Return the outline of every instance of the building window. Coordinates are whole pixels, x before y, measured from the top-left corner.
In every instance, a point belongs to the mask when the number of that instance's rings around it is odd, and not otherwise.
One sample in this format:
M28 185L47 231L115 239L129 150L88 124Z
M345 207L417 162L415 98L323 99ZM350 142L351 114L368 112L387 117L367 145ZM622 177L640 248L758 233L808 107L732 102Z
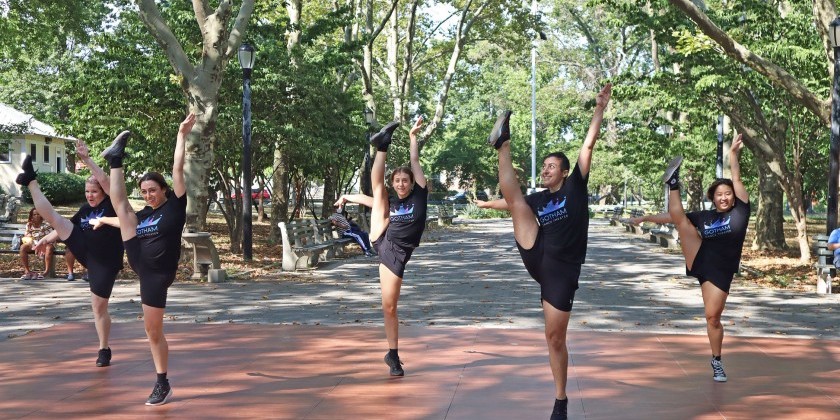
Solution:
M0 163L11 163L11 141L0 141Z
M44 163L49 163L50 159L50 152L49 145L45 144L43 147L43 159Z
M33 143L31 143L30 146L30 153L29 153L32 157L33 162L37 162L37 145Z

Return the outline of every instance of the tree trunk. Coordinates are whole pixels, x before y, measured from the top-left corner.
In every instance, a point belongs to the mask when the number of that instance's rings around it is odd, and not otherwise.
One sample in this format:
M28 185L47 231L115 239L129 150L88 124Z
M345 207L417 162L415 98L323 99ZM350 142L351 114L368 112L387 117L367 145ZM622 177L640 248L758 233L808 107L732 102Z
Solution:
M688 211L698 211L703 208L704 192L702 175L692 173L688 173L685 180L685 190L687 198L686 209Z
M783 194L776 179L767 164L760 159L756 159L759 184L755 228L755 237L752 244L752 250L778 250L787 249L783 226Z
M322 218L328 218L333 212L333 205L338 198L336 193L337 187L338 168L334 165L327 165L324 171L324 180L321 215Z
M215 9L211 9L205 0L193 0L194 15L202 37L202 52L200 61L194 65L183 49L179 41L164 20L154 0L135 0L140 18L162 50L180 79L181 87L188 103L187 111L195 113L198 119L186 142L185 174L188 199L186 229L202 230L205 226L208 201L209 174L212 167L212 153L211 146L215 140L215 128L217 115L218 93L226 63L237 52L254 7L254 0L243 0L237 16L230 26L233 17L230 0L222 0Z
M287 218L288 214L288 199L290 195L289 186L289 179L287 157L282 147L282 142L278 140L275 148L272 179L273 189L272 196L272 210L270 220L270 239L272 243L281 243L279 224L279 222L288 222Z

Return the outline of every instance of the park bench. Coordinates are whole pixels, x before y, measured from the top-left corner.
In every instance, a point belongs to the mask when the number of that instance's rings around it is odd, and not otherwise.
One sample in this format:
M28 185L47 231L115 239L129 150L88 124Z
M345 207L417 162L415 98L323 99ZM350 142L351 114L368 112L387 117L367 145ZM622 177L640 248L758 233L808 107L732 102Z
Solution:
M679 238L678 233L673 224L664 224L654 228L650 229L649 233L651 242L658 243L660 246L668 248L678 248Z
M637 234L644 234L643 229L641 224L638 225L631 223L630 219L644 216L645 214L644 210L638 209L633 209L630 213L630 218L624 218L620 221L625 228L625 231Z
M10 224L0 224L0 254L11 254L18 255L20 251L11 249L11 242L15 235L22 238L26 231L26 224ZM56 247L50 259L50 272L45 273L46 277L51 278L55 277L55 269L56 265L55 258L56 255L64 255L65 251L57 247L61 244L56 244ZM30 251L29 254L34 254L34 251Z
M340 256L344 254L344 246L351 244L356 243L353 238L342 236L329 219L324 219L318 220L312 219L308 219L316 229L314 238L316 243L329 244L330 247L325 253L321 254L321 261L327 261L332 259L336 256Z
M18 198L9 196L4 194L0 194L0 212L0 223L12 224L16 223L18 214L21 206L21 202Z
M836 269L833 263L833 252L827 248L829 236L825 235L814 235L814 253L817 257L817 261L814 265L817 275L817 293L824 294L831 294L831 284L832 280L836 275Z
M624 213L624 208L620 206L616 206L613 210L609 220L609 222L611 226L618 226L622 217Z
M343 253L343 246L356 242L351 238L341 236L328 219L319 220L311 219L296 219L287 223L283 222L277 223L281 231L281 236L283 243L283 251L282 268L287 271L312 268L320 261L327 261Z
M192 250L193 256L193 273L191 279L196 280L201 280L206 276L208 282L214 283L226 281L226 272L221 268L219 256L216 248L211 239L211 234L208 232L183 232L182 238Z
M438 205L427 205L427 215L426 222L427 226L436 223L440 226L451 225L453 220L456 216L454 210L442 204Z

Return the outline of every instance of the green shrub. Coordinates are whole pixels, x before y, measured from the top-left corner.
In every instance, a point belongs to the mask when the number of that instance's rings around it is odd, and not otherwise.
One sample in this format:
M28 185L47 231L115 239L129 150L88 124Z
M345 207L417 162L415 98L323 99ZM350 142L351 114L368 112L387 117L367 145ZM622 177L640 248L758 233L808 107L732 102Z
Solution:
M502 218L506 218L510 217L510 213L506 211L501 210L489 209L483 209L472 203L466 206L461 215L462 217L470 219L481 219Z
M54 205L64 205L76 203L84 200L85 178L74 174L62 173L43 173L38 175L38 181L41 190L49 201ZM22 188L22 198L24 202L32 204L32 199L31 194L28 188Z

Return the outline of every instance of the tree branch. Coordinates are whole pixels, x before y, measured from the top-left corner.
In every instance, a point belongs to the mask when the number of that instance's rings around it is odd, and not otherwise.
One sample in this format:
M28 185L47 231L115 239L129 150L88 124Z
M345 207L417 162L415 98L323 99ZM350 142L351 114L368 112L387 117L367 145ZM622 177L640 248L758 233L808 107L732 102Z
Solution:
M228 45L224 55L225 58L229 58L236 54L238 49L240 46L247 28L247 25L254 10L255 5L253 0L243 0L236 18L228 38Z
M725 53L734 59L749 66L789 93L793 98L821 120L825 124L830 124L830 110L829 101L824 101L809 90L793 76L781 67L755 54L744 46L737 42L715 24L690 0L669 0L673 5L685 13L698 27L702 32L722 47Z
M210 9L207 3L207 0L192 0L193 10L199 27L202 34L205 32L205 24L207 16L210 12Z
M141 20L161 47L176 72L190 79L194 76L194 68L185 53L182 46L164 21L154 0L135 0L138 7L138 13Z

